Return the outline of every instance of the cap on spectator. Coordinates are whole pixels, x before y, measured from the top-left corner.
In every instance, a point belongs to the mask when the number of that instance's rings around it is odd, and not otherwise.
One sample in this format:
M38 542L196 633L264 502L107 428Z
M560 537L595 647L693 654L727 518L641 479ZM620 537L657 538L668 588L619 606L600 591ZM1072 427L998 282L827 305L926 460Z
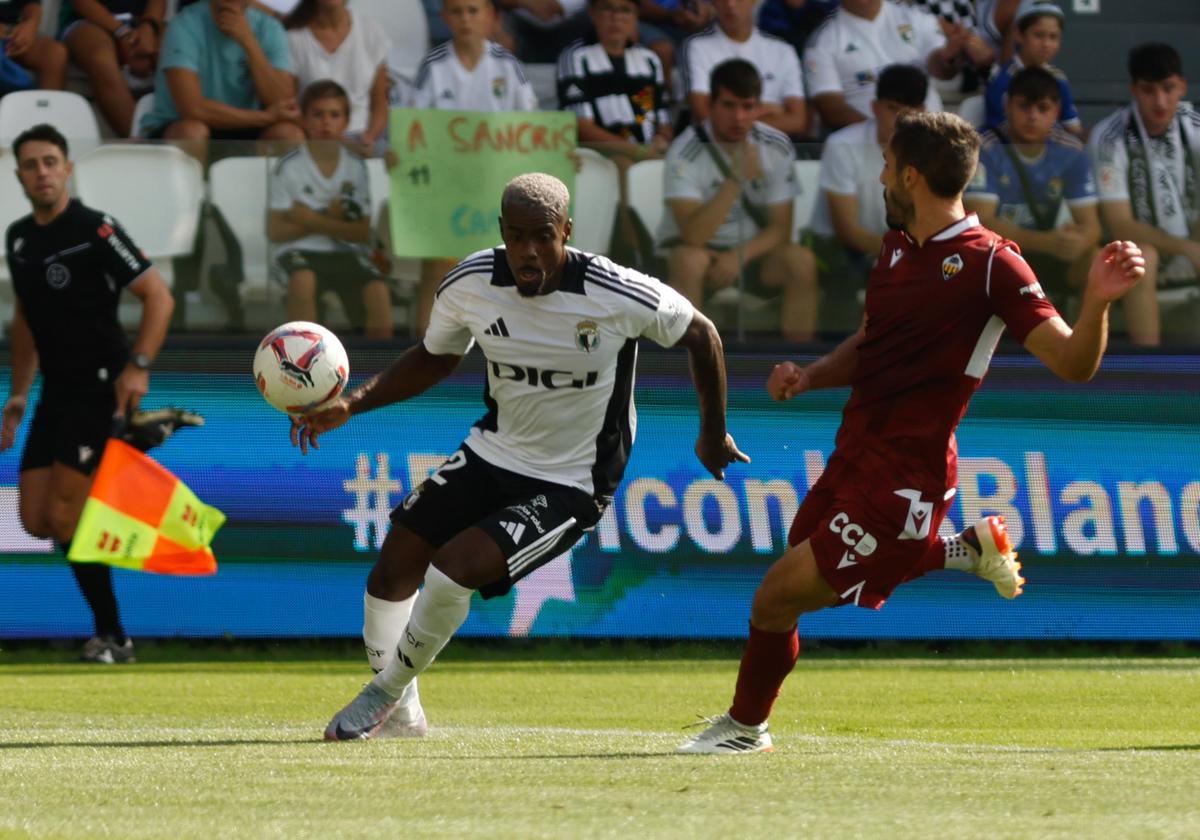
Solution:
M1032 16L1051 15L1056 17L1061 21L1065 22L1065 16L1061 8L1052 0L1022 0L1015 17L1015 23L1019 27L1023 20Z

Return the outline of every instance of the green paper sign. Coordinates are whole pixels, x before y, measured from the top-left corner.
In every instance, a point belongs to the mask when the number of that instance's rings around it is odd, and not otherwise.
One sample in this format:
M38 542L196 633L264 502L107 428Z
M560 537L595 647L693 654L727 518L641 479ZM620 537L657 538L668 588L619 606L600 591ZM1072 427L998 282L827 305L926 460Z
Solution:
M460 258L495 245L499 242L498 216L501 193L508 180L523 173L538 171L557 176L574 193L576 133L576 116L563 112L510 112L504 113L396 108L390 112L391 147L399 161L390 171L390 222L393 252L397 257Z

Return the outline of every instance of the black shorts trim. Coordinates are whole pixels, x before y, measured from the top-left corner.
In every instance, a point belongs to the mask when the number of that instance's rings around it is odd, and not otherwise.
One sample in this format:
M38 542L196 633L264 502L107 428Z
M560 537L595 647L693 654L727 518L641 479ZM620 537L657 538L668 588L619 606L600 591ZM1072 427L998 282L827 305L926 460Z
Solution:
M517 474L490 464L464 445L404 499L391 515L393 524L405 527L437 549L471 526L482 529L499 547L507 563L505 576L479 589L485 599L506 594L515 583L570 548L599 521L608 503L579 489Z

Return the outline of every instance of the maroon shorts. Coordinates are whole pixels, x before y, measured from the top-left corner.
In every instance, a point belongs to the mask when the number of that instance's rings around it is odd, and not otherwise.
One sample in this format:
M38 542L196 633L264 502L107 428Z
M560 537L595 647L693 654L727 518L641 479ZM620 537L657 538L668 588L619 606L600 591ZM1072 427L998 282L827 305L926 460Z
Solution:
M942 494L914 489L902 479L894 479L885 473L857 471L843 461L833 460L807 495L789 529L789 546L809 540L821 575L839 596L838 606L847 604L878 609L899 584L945 565L937 531L953 499L953 490Z

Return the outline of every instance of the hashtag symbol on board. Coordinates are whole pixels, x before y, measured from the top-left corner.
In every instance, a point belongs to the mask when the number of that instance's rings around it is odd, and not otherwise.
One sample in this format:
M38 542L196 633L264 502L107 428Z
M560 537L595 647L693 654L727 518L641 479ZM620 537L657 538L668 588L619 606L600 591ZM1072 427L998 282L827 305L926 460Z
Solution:
M370 460L367 454L361 452L356 458L354 478L343 481L343 489L354 497L354 504L342 511L342 519L354 527L354 546L356 550L365 551L371 547L380 548L390 527L389 515L392 509L391 494L401 492L401 483L390 476L389 454L381 452L375 455L375 473L372 477Z

